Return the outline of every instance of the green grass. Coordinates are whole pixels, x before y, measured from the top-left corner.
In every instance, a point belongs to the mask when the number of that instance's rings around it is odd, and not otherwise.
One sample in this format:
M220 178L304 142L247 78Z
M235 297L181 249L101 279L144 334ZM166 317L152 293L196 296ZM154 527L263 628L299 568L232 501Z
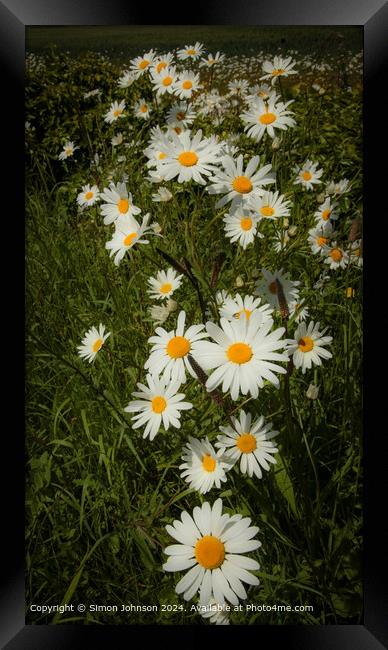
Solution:
M353 266L335 274L322 291L313 288L324 266L311 252L306 240L317 204L316 193L302 192L293 185L293 166L312 156L323 167L325 180L347 177L353 181L351 193L341 198L340 241L346 241L350 221L361 208L361 95L337 86L321 96L307 87L284 84L287 95L293 93L297 127L284 135L280 149L275 153L266 141L256 144L244 136L240 149L247 159L258 153L277 170L278 189L293 200L290 224L298 226L295 237L280 255L271 247L272 223L265 224L265 237L244 251L224 238L222 210L214 211L215 200L200 187L168 183L175 199L167 204L154 204L150 196L156 189L145 180L145 158L141 155L148 139L148 129L133 123L138 147L127 149L127 161L119 163L108 142L116 129L104 123L101 116L116 93L117 68L110 62L97 67L92 57L82 64L55 59L45 73L30 73L27 90L27 116L36 128L27 151L27 498L27 623L140 624L204 624L203 619L173 591L178 577L163 571L163 549L172 541L163 527L202 502L222 496L226 510L249 516L260 529L261 548L251 555L260 561L260 587L250 587L247 602L263 605L313 605L313 611L280 613L272 609L247 615L244 611L232 613L232 622L247 624L360 624L362 604L360 568L362 512L361 493L361 271ZM261 480L247 479L233 468L223 489L201 496L189 489L179 475L180 454L188 435L207 436L214 442L227 414L209 398L200 383L191 378L183 390L195 407L183 415L181 430L160 431L152 443L132 429L130 417L123 410L145 374L143 369L154 328L148 310L147 278L168 265L157 249L161 248L180 261L189 259L206 301L213 297L209 285L215 260L221 251L227 256L216 289L251 294L260 267L289 270L292 279L299 279L312 318L330 329L333 358L305 375L295 371L291 374L289 399L283 377L279 390L267 384L256 399L240 399L233 409L242 405L267 418L280 433L278 463ZM96 182L105 187L110 169L118 180L125 171L136 204L161 224L163 239L153 237L149 246L139 246L116 268L104 247L112 228L104 226L97 207L78 215L75 199L83 183ZM65 603L158 605L159 612L32 614L28 608L30 603L49 605ZM79 359L76 348L88 328L102 322L112 333L92 366ZM196 293L188 278L174 296L191 323L203 320ZM104 107L86 108L77 89L90 72L89 86L104 88ZM242 131L236 112L217 128L209 118L199 118L193 128L203 127L205 134ZM66 137L74 138L82 145L72 161L60 163L56 158ZM318 400L308 400L305 394L310 382L320 385ZM100 154L101 171L88 167L93 152ZM163 325L169 330L175 327L177 311ZM134 138L124 121L120 126L127 139ZM129 105L140 90L126 90ZM355 287L355 298L345 298L346 287ZM175 612L162 611L163 605L177 605ZM242 277L243 287L236 289L236 276ZM210 28L201 28L211 41Z
M221 50L229 55L254 54L261 50L273 53L278 47L283 50L296 49L303 54L309 54L313 51L319 54L337 54L343 45L353 52L359 51L362 47L362 29L358 27L328 26L311 27L287 26L272 27L256 26L225 26L187 26L163 25L162 27L145 25L127 26L66 26L56 27L31 26L26 28L26 50L38 53L44 52L53 47L76 54L89 50L106 51L112 56L126 61L128 57L135 56L151 47L164 51L198 41L205 42L209 51Z

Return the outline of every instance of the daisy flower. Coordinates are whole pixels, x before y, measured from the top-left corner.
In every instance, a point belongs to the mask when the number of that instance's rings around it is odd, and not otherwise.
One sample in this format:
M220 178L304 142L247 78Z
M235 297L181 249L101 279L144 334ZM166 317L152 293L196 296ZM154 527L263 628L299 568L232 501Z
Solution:
M284 217L288 217L290 214L290 210L291 202L278 192L265 191L262 195L258 197L254 195L248 200L248 207L258 213L260 219L264 218L274 220Z
M64 160L72 156L73 156L74 153L76 149L79 149L79 147L74 145L75 144L71 141L67 141L63 147L63 151L59 154L58 159L60 160Z
M151 298L159 300L170 298L174 291L181 286L181 280L184 275L178 275L174 269L170 267L165 271L163 270L158 272L156 278L151 277L147 280L151 288L147 290Z
M103 192L99 195L104 204L100 206L101 212L104 217L104 224L108 225L114 222L121 216L127 217L140 214L141 210L132 203L132 194L128 192L125 182L117 183L110 182L108 188L104 188Z
M160 160L157 169L163 176L166 181L177 177L177 181L181 183L193 180L201 185L205 185L206 181L203 176L208 177L216 170L215 166L218 162L220 146L216 141L214 137L208 138L202 138L202 130L200 130L192 137L190 132L185 132L179 137L174 133L171 134L172 140L171 144L162 148L166 156Z
M166 202L170 201L173 197L173 195L167 188L163 187L159 187L156 193L152 195L152 201L155 202Z
M194 60L198 59L204 50L204 45L199 42L196 42L195 45L187 45L183 48L177 51L177 58L180 60L185 60L189 59Z
M250 572L260 569L258 562L241 554L255 550L261 546L260 542L252 539L257 533L259 529L250 525L251 519L238 514L234 515L222 514L222 499L217 499L212 506L207 502L195 507L191 516L188 512L182 511L180 520L175 520L172 525L167 525L166 530L178 543L167 547L164 552L169 558L162 568L168 572L182 571L190 569L177 584L175 590L177 594L183 594L183 598L188 602L199 591L200 604L207 606L212 598L221 605L225 603L225 599L235 606L240 599L248 598L242 582L252 585L258 585L260 580Z
M199 82L199 74L189 71L182 71L179 75L178 79L174 85L174 91L175 95L182 99L189 99L195 92L201 88L201 84Z
M353 242L350 249L349 256L349 262L361 268L363 266L362 245L362 241L363 240L359 239Z
M172 312L177 310L178 305L174 300L168 299L165 304L159 305L155 304L150 307L148 311L152 320L154 321L155 325L163 324L167 319Z
M141 390L137 392L131 394L138 399L130 402L124 410L130 413L138 413L132 419L132 428L136 429L146 424L143 434L143 438L149 437L152 442L163 423L164 430L169 430L170 425L179 429L181 425L180 420L181 415L180 411L191 409L193 405L191 403L184 401L185 395L177 392L180 386L180 382L166 382L163 378L159 378L148 374L146 378L148 387L141 383L137 383L137 387Z
M268 471L270 467L269 463L277 464L273 456L278 450L271 440L280 433L277 431L271 431L272 423L266 423L262 415L252 423L252 415L242 410L240 412L240 421L236 418L232 417L233 426L220 427L220 429L225 435L218 435L215 445L230 461L233 467L240 460L240 470L242 474L247 474L250 478L254 475L261 480L262 476L262 468Z
M230 296L226 297L220 309L220 317L225 318L230 321L239 320L242 314L245 314L248 321L253 313L260 312L264 323L267 319L273 321L272 315L273 309L267 304L261 304L261 298L257 298L249 295L242 298L240 294L236 294L234 298Z
M329 223L331 219L332 220L337 220L339 215L335 212L338 205L336 202L332 203L330 197L327 197L323 203L319 205L318 209L314 214L316 221L317 225Z
M287 353L292 357L295 368L302 368L302 373L305 374L306 370L311 368L312 364L317 365L322 365L321 358L326 359L330 359L332 355L324 346L332 342L332 336L322 336L327 330L327 328L319 332L320 323L311 321L307 327L303 321L298 327L295 332L294 339L287 339Z
M126 104L125 105L125 100L120 101L122 102L113 101L108 111L104 116L104 121L108 123L112 123L120 118L126 117L125 116L124 112Z
M308 190L312 190L314 185L322 182L319 180L323 173L323 169L318 169L318 163L315 163L308 159L307 160L302 167L295 166L294 170L297 176L293 184L301 184L303 188Z
M260 156L254 156L249 162L244 172L243 167L243 155L239 155L236 160L229 156L225 156L221 161L224 170L218 170L210 179L211 184L208 190L210 194L225 194L216 204L216 208L223 207L231 200L233 209L242 203L246 204L253 196L261 196L264 192L261 186L275 182L274 174L268 174L272 168L271 164L259 168L260 160Z
M306 320L309 316L309 311L305 304L304 299L299 302L293 301L289 303L288 308L289 306L289 313L291 319L292 317L295 322L299 323Z
M266 60L263 64L263 71L266 73L260 77L260 80L271 80L272 85L275 83L277 78L281 76L287 77L293 74L297 74L297 71L293 69L297 62L292 61L292 57L283 58L279 56L275 56L273 62Z
M349 257L347 252L340 246L338 246L336 242L333 242L332 245L325 250L326 257L324 262L330 266L330 269L336 270L339 268L345 268L349 262Z
M309 234L308 241L310 245L312 253L315 254L325 255L328 246L331 240L337 233L334 232L331 224L328 220L328 222L320 222L324 225L308 230Z
M257 227L259 220L258 215L247 209L239 205L236 210L231 213L226 213L223 218L226 237L230 238L231 242L238 242L241 247L245 250L248 245L252 243L257 232Z
M130 61L130 71L132 72L136 79L143 75L152 65L155 58L155 54L154 50L149 50L151 51L145 53L141 56L135 58Z
M119 131L116 135L111 138L111 144L113 147L118 146L123 143L123 134L120 132Z
M89 363L94 362L96 356L99 351L102 347L104 343L111 333L109 332L105 334L105 327L100 322L99 328L91 327L86 333L82 341L81 345L77 347L79 356L89 361Z
M259 142L266 132L271 138L275 138L275 129L285 130L289 127L294 127L297 122L290 116L294 114L286 109L295 100L291 100L285 103L281 102L277 103L278 97L275 95L265 100L258 98L252 101L247 111L241 114L241 119L246 125L244 129L249 137Z
M177 76L176 69L174 66L164 68L159 72L153 71L151 75L151 79L153 86L153 90L156 91L157 96L163 95L167 93L170 94L174 93L174 86L177 80Z
M155 72L159 74L163 69L170 67L173 62L174 58L173 54L170 52L164 55L160 55L156 58L153 61L152 67L151 69L151 73Z
M283 269L273 272L273 273L262 267L262 280L258 281L256 285L255 294L264 297L268 303L276 309L279 309L278 292L276 280L277 280L281 283L286 302L288 303L299 300L299 290L296 288L300 285L300 281L294 281L289 278L289 273L284 273Z
M165 379L182 383L186 382L186 369L193 378L197 377L190 364L188 357L189 354L202 365L198 353L200 343L201 339L207 337L203 324L196 325L192 325L185 332L185 325L186 313L182 310L178 316L176 329L169 332L160 327L155 330L156 335L149 338L148 342L153 344L150 355L144 366L144 368L153 374L161 375L162 371Z
M206 67L211 68L215 65L221 63L225 58L225 54L221 54L218 50L214 56L213 55L209 53L207 57L205 58L201 58L199 65L200 68Z
M231 467L223 456L223 451L216 452L207 437L201 440L189 436L189 441L184 448L182 457L183 463L178 467L183 471L180 476L188 483L190 487L204 495L214 487L221 488L221 483L227 480L225 472Z
M213 623L217 625L229 625L229 614L226 608L225 604L221 605L212 598L207 606L203 606L200 610L200 613L203 618L208 618L210 623Z
M276 91L272 87L267 84L262 84L258 85L255 85L249 88L248 91L247 100L250 101L257 98L266 99L276 95Z
M118 265L124 257L127 251L132 248L135 244L147 244L150 242L142 237L148 233L155 234L153 228L147 224L151 215L147 213L143 218L141 226L133 216L124 217L120 217L116 220L115 225L116 229L111 240L105 243L105 248L110 251L110 257L114 256L114 261L115 265Z
M166 119L168 125L173 126L181 126L185 128L192 124L196 116L195 112L192 108L191 104L185 102L181 102L173 105L169 110Z
M228 89L231 95L244 96L247 92L249 87L249 83L247 80L243 79L235 79L228 82Z
M149 119L151 111L151 107L150 105L145 99L141 98L138 102L135 103L133 110L135 117L141 118L144 119Z
M90 186L90 184L82 186L82 192L78 194L77 199L77 203L81 206L90 206L96 203L99 199L99 190L96 185Z
M275 361L283 362L288 360L287 354L274 351L284 347L284 341L280 339L286 329L282 327L270 332L273 324L272 320L267 319L263 321L263 315L258 311L251 315L249 319L243 314L232 323L225 318L221 318L220 327L212 322L206 322L206 331L215 342L205 341L200 342L200 357L204 368L216 368L206 382L207 391L214 391L221 383L223 394L229 390L233 401L238 399L240 392L244 395L250 393L255 400L259 393L258 389L264 387L264 380L268 380L276 386L280 385L275 373L285 373L286 369L272 362Z
M326 194L331 195L340 196L349 191L350 189L350 181L345 178L337 182L331 181L326 185L325 190Z
M127 70L128 71L124 71L124 72L117 82L119 87L124 88L130 87L136 79L136 75L132 72Z

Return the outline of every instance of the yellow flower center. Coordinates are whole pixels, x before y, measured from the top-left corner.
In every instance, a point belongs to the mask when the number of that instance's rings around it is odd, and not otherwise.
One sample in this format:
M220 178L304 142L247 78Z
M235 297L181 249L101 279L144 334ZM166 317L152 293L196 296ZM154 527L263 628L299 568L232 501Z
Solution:
M303 180L308 181L312 178L312 174L308 171L304 171L302 174L302 176Z
M353 298L355 295L355 289L351 287L348 287L346 290L346 297L349 298Z
M194 55L196 54L196 50L193 48L189 48L191 49L187 49L186 52L189 55Z
M172 77L168 76L166 76L163 80L163 85L167 87L167 86L171 85L172 81L173 81Z
M164 397L160 396L157 396L152 399L151 404L152 409L154 413L160 414L161 413L166 409L167 403Z
M103 340L102 338L98 338L94 343L92 347L93 352L98 352L101 348L103 344Z
M335 262L339 262L342 260L343 256L343 254L341 250L337 248L335 248L330 252L330 256Z
M247 344L243 342L233 343L228 349L227 352L227 356L230 361L237 364L243 364L248 362L252 359L253 353L251 347Z
M168 65L164 62L162 61L157 64L156 69L157 73L160 73L162 69L166 68L167 66Z
M298 346L300 351L304 353L306 353L312 350L314 346L314 341L310 338L312 337L305 336L298 341Z
M165 294L171 291L172 287L172 284L170 283L164 283L160 288L160 292L164 294Z
M328 240L328 238L321 236L316 239L317 245L321 247L327 244Z
M158 156L158 157L160 160L166 158L166 153L162 152L160 152Z
M166 350L168 355L173 358L181 358L185 356L189 352L191 348L191 343L184 337L180 336L176 336L170 340L167 346Z
M114 118L115 117L119 117L117 116L121 115L122 111L121 109L117 109L113 111Z
M252 219L248 217L244 218L242 218L240 222L241 229L245 231L249 231L252 227Z
M191 81L189 80L185 80L182 85L183 88L186 89L191 89L193 85Z
M278 76L285 73L285 70L281 68L277 68L279 69L275 69L271 72L272 76Z
M120 213L124 214L128 211L129 207L129 203L128 199L120 199L117 205L118 209Z
M238 319L240 319L241 314L245 313L247 321L248 319L249 321L252 311L250 310L248 310L244 308L244 309L236 313L235 316Z
M137 233L136 232L128 234L124 239L123 242L125 246L130 246L137 235Z
M327 220L329 219L331 213L331 209L327 209L322 212L322 219L326 221Z
M66 148L65 151L66 155L68 155L68 156L72 154L73 153L73 149L69 147L70 148Z
M139 64L139 68L143 70L147 67L149 66L150 62L149 60L145 59L143 59Z
M142 113L146 113L148 109L147 105L146 104L142 104L144 105L141 105L140 110Z
M216 569L223 564L225 556L225 548L223 543L218 538L211 535L206 535L197 541L195 547L195 556L198 563L206 569Z
M185 113L180 111L181 112L176 113L176 118L178 121L182 121L185 117Z
M243 453L250 453L255 450L257 446L257 442L255 436L250 433L245 433L240 435L236 442L237 448Z
M276 281L272 281L268 286L269 289L272 294L277 294L277 286Z
M259 117L259 121L263 124L265 125L273 123L276 119L276 115L270 112L266 112Z
M216 461L213 457L208 454L203 456L202 461L202 466L205 471L210 472L210 473L214 471L216 467Z
M241 175L243 176L239 176L235 177L232 183L233 189L238 192L243 194L251 192L251 191L253 187L251 182L249 178L245 176Z
M265 91L259 91L258 94L258 96L263 98L268 96L268 93Z
M266 206L262 206L260 209L260 212L263 216L268 217L273 216L273 215L275 211L271 206L267 205Z
M85 195L85 199L88 200L90 200L94 195L95 194L91 191L88 191Z
M191 151L184 151L179 154L178 159L181 164L186 167L190 167L194 165L198 162L198 157L196 153Z
M354 256L359 257L361 256L361 249L359 248L352 250Z
M174 131L179 135L182 131L182 128L180 127L174 127Z

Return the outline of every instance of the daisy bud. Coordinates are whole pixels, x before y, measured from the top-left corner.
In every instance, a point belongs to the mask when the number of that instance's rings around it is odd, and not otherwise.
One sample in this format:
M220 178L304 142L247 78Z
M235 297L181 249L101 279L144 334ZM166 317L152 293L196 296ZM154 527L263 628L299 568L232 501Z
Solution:
M280 147L280 139L277 137L276 136L273 140L271 147L274 150L278 150Z
M235 281L235 286L239 288L243 286L244 286L244 282L241 276L237 276L236 280Z
M284 218L282 226L283 226L283 228L287 229L289 226L289 222L288 218Z
M324 202L325 198L325 196L322 192L321 194L317 195L317 201L320 203Z
M297 231L297 227L298 226L294 225L290 227L287 232L289 233L287 234L291 237L295 236Z
M310 384L306 392L306 397L313 400L317 399L319 391L319 386L313 385L315 384Z

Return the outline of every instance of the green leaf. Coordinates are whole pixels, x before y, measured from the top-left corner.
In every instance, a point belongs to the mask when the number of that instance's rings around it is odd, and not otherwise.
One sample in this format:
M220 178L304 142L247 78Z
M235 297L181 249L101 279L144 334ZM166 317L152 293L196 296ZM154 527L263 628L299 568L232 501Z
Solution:
M277 462L278 468L275 472L275 479L279 489L283 496L287 501L292 511L296 517L300 517L299 516L296 505L294 492L291 480L287 471L286 466L279 453L277 457Z

